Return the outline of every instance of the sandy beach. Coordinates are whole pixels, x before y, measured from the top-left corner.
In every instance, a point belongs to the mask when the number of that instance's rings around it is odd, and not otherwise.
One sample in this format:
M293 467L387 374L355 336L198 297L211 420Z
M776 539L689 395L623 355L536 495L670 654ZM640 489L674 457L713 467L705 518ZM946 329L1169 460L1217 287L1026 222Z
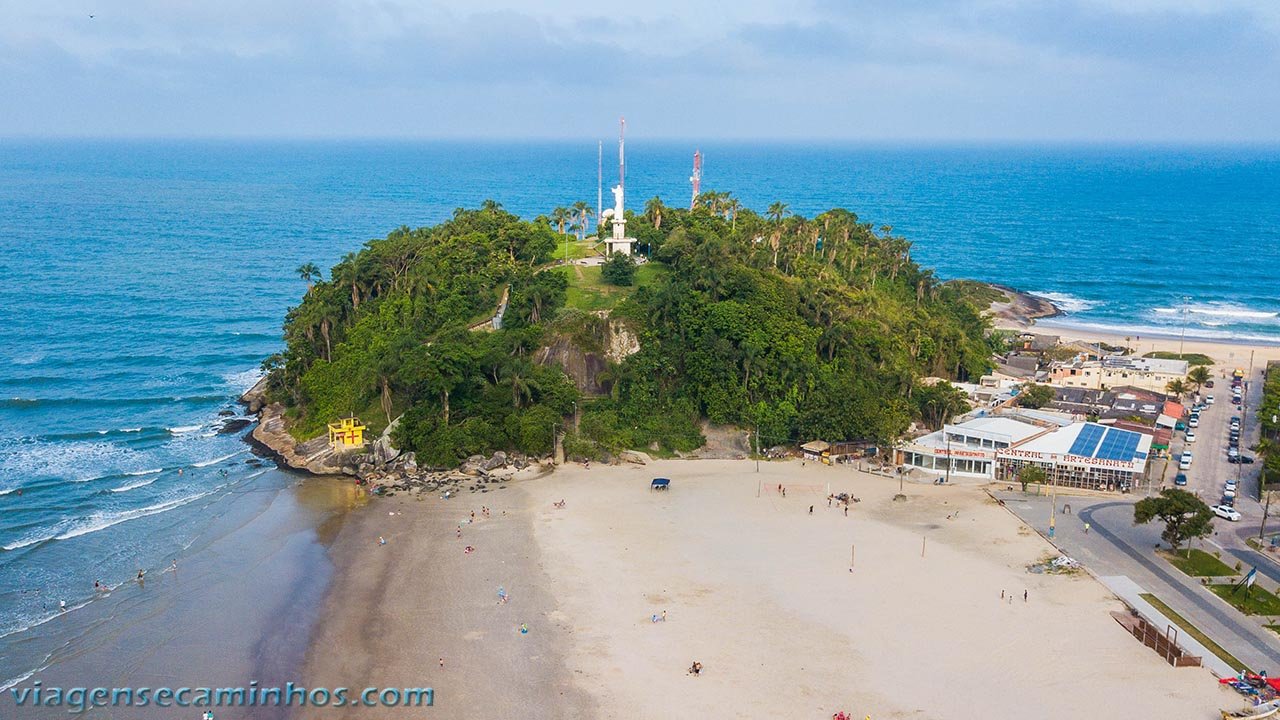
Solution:
M905 501L895 501L899 483L885 477L791 461L757 464L749 461L673 460L642 467L564 467L540 478L514 481L508 489L445 500L397 495L350 514L332 548L337 571L308 655L304 680L310 685L434 687L436 717L827 718L842 709L860 718L961 718L1034 716L1040 718L1213 717L1218 707L1238 704L1203 668L1172 668L1125 633L1108 613L1123 606L1088 575L1035 575L1025 567L1053 554L1050 546L979 489L907 484ZM860 497L848 512L827 505L827 489ZM650 491L650 477L672 477L670 492ZM361 715L391 718L404 710L374 709ZM685 672L695 660L705 667L699 678ZM496 600L499 585L511 594L505 605Z
M1267 361L1280 359L1280 345L1269 345L1253 342L1237 342L1189 337L1182 341L1179 337L1139 335L1129 335L1126 341L1126 335L1066 325L1057 325L1055 321L1050 323L1037 323L1030 326L1018 323L998 322L997 327L1059 336L1065 340L1075 340L1093 343L1102 342L1110 345L1131 347L1137 355L1144 355L1153 351L1178 352L1205 354L1214 359L1216 370L1240 368L1248 370L1251 356L1255 374L1264 367Z

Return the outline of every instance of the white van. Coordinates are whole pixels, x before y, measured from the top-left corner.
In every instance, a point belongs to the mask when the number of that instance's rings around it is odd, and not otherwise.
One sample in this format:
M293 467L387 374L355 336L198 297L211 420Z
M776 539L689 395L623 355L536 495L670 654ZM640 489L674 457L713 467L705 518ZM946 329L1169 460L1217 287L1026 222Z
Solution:
M1185 470L1190 469L1192 465L1193 457L1192 453L1189 451L1184 451L1180 457L1179 465L1180 469Z

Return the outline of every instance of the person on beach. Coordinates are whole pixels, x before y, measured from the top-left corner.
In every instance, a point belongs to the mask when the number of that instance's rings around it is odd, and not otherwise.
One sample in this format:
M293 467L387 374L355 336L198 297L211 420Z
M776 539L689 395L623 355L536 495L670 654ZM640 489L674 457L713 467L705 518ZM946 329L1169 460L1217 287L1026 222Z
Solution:
M95 580L94 585L94 590L101 593L104 589L100 581Z
M847 517L848 515L848 507L847 503L844 507L843 512L844 510L844 516Z
M1002 589L1001 593L1000 598L1002 601L1005 599L1005 590Z
M381 546L386 544L385 538L383 536L379 536L378 541L379 545Z
M66 600L60 600L59 605L60 612L66 612L67 610Z
M462 531L461 526L459 526L456 531L456 535L457 539L461 539L462 535Z
M810 505L808 514L811 515L813 514L814 510L814 506L812 505Z
M786 496L786 487L782 488L782 497L785 498Z
M1086 522L1084 524L1084 533L1087 535L1090 529L1090 523Z
M439 661L439 666L442 670L445 666L445 662L443 658L444 657L440 657L438 663Z
M1027 602L1028 598L1028 590L1024 589L1024 603Z
M696 677L700 676L700 673L702 669L702 665L699 661L694 661L689 669L688 673Z

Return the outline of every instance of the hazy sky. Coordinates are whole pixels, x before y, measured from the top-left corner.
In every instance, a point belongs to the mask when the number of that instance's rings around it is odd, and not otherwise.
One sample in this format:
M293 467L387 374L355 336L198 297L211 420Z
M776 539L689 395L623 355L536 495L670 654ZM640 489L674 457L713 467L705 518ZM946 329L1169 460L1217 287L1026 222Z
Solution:
M585 1L229 0L0 0L0 135L158 136L599 137L623 113L636 136L694 138L1246 141L1280 141L1280 0L737 0L707 4L688 0Z

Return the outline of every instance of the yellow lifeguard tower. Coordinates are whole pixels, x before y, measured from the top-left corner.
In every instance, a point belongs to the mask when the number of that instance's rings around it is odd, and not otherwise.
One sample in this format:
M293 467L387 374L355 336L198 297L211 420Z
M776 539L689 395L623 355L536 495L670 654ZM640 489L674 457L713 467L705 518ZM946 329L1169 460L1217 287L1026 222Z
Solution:
M343 451L361 448L365 445L363 438L363 433L366 427L353 416L348 418L342 418L337 422L328 424L329 443L334 451Z

